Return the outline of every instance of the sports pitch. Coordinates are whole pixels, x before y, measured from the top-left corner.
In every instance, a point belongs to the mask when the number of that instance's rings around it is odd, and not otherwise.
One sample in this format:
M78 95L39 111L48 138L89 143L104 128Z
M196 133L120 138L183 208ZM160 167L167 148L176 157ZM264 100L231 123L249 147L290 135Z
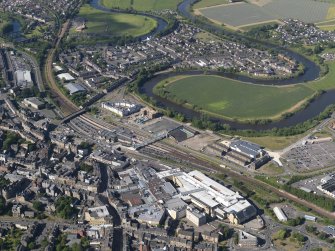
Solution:
M251 0L248 2L241 2L230 4L226 4L208 7L197 9L197 12L218 23L223 23L233 27L241 27L254 24L270 22L274 20L292 18L301 20L305 22L316 23L335 18L335 7L334 3L328 2L323 2L312 0Z

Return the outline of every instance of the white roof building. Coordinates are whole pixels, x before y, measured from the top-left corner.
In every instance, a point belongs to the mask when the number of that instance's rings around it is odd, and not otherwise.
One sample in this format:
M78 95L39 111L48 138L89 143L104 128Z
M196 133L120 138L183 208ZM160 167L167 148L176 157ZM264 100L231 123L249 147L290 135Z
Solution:
M31 72L27 70L17 70L15 73L15 77L17 86L23 87L24 88L32 84Z
M275 214L279 221L286 222L287 220L287 218L285 214L282 210L282 209L278 207L274 207L273 210Z
M185 201L190 201L199 207L205 210L206 213L212 216L216 216L217 209L220 209L227 214L232 223L238 224L242 223L255 216L257 212L254 206L252 205L238 193L231 190L198 171L193 171L189 173L184 173L177 169L174 169L158 173L158 177L172 179L178 186L177 190L180 194L180 197Z
M58 79L63 80L66 82L74 81L75 79L73 76L68 73L60 73L62 74L58 74L57 77Z

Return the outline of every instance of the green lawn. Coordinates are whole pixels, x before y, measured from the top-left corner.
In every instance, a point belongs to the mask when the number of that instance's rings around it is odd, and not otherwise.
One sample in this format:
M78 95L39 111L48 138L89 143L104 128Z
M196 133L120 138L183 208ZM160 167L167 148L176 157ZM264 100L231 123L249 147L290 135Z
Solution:
M99 10L93 8L86 4L87 5L82 6L78 15L88 21L86 24L87 28L81 33L100 34L105 36L108 35L117 37L120 36L131 36L135 37L143 35L149 32L155 28L157 24L155 20L151 18L145 17L140 15L128 14L113 14ZM70 32L71 34L78 33L72 28Z
M282 114L289 111L297 110L304 101L314 93L314 90L303 85L298 85L286 87L265 86L248 84L218 76L209 75L207 76L200 75L198 76L191 76L177 80L165 80L158 85L154 90L157 94L161 87L170 93L170 97L180 100L184 100L190 105L195 105L210 113L232 119L245 120L261 119L266 118L279 119Z
M103 5L109 8L115 8L128 9L132 8L136 10L143 11L149 11L158 10L171 9L175 10L177 9L177 5L182 1L180 0L102 0L102 5Z
M230 2L227 0L202 0L198 2L192 7L195 9L208 7L217 5L226 4Z

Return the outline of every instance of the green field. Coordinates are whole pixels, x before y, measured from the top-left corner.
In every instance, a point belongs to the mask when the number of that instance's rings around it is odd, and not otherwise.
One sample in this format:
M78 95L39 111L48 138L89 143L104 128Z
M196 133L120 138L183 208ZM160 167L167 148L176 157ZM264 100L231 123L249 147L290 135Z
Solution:
M327 90L334 89L335 87L335 63L334 61L332 62L328 62L329 72L323 77L318 80L308 83L303 84L315 90ZM333 51L334 53L334 50L330 50L330 52Z
M299 85L284 87L266 86L249 84L217 76L209 75L206 76L201 75L197 76L188 76L181 78L176 78L169 80L165 80L156 86L154 91L161 94L162 88L169 93L168 99L186 101L186 105L191 106L195 105L204 111L213 114L232 119L245 120L263 119L265 118L280 119L281 115L287 112L293 112L299 108L315 91L312 89L303 85Z
M77 32L73 27L70 31L70 34L75 34L81 33L96 34L104 36L112 36L116 37L123 36L130 36L135 37L143 35L150 32L155 28L157 24L155 20L151 18L145 17L140 15L128 14L113 14L92 8L92 7L86 4L87 5L82 6L78 15L78 17L84 18L86 21L86 29L81 32Z
M198 2L193 6L195 9L208 7L217 5L226 4L230 2L227 0L202 0Z
M169 9L176 10L177 6L181 1L182 0L101 0L102 3L105 7L112 8L130 9L130 8L141 11L147 11L162 10Z

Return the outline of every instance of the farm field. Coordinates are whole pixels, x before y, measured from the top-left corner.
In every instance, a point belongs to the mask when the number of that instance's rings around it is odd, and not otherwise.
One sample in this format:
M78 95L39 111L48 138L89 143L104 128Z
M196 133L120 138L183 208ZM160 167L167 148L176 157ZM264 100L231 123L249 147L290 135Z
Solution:
M132 37L140 36L149 32L155 28L157 24L155 20L151 18L139 15L129 14L113 14L92 8L92 7L86 4L87 5L82 6L78 15L79 18L83 18L86 22L86 29L81 32L77 32L73 27L70 31L70 34L88 33L91 34L99 34L105 37L108 36L134 36Z
M248 2L242 2L231 4L196 9L196 12L201 14L217 23L223 23L235 27L251 25L261 23L272 22L279 19L294 18L311 23L316 23L335 18L335 5L331 2L323 2L311 0L273 0L263 1L251 0Z
M193 6L196 9L201 8L213 6L224 4L230 3L229 2L229 0L202 0L198 2Z
M143 11L162 10L167 9L171 9L176 10L177 6L181 1L182 0L102 0L102 5L103 5L108 8L116 8L127 9L132 8L136 10Z
M280 87L256 85L244 83L218 76L210 75L205 76L201 75L199 76L190 76L179 79L164 80L156 86L154 91L158 93L159 88L163 88L171 94L171 99L175 98L179 100L185 100L188 105L195 105L204 111L214 115L224 117L230 119L237 119L241 121L245 120L262 119L266 118L279 119L281 115L287 112L292 112L298 109L315 91L310 88L303 85L298 85L286 87Z

